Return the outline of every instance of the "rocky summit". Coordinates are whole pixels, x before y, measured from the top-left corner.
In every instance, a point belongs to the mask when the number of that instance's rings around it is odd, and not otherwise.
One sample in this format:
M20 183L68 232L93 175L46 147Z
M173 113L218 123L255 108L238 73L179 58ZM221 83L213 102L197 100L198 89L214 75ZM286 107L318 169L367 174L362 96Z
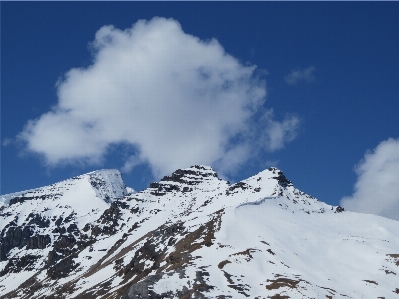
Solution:
M399 222L378 216L348 212L339 207L326 204L301 191L277 168L269 168L243 181L233 184L221 179L211 167L197 165L186 169L180 169L152 184L148 188L138 193L125 185L118 170L100 170L37 189L0 196L0 298L117 298L122 299L145 298L220 298L399 298Z

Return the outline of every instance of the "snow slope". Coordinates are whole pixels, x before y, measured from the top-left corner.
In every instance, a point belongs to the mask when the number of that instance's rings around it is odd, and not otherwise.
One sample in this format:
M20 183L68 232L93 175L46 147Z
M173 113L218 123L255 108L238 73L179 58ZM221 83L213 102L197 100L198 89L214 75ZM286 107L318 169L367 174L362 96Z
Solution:
M210 166L194 166L186 169L180 169L138 193L125 187L119 173L115 170L95 172L43 188L28 193L2 197L8 200L1 209L0 298L264 298L399 298L399 222L377 216L346 212L342 208L330 206L300 191L277 168L270 168L236 184L221 180Z

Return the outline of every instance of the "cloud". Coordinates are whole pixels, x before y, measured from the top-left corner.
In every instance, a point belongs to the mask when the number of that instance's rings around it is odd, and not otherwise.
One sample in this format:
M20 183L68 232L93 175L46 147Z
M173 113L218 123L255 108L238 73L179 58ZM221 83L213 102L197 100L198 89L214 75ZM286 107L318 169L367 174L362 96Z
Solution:
M125 163L121 169L124 172L131 172L134 167L140 164L141 164L140 158L139 156L135 156L131 155L125 162Z
M356 172L358 176L357 181L354 187L354 192L352 196L342 198L341 204L346 210L357 212L374 214L397 220L399 220L399 139L390 138L382 142L372 151L366 153L364 158L356 168Z
M92 164L101 164L110 147L121 143L131 145L135 150L121 169L129 171L139 164L147 162L155 175L159 176L179 168L197 164L213 165L227 172L235 170L252 156L254 149L275 150L284 146L295 134L297 117L289 117L281 122L274 120L272 112L263 107L266 95L266 82L256 75L256 66L242 65L238 60L227 53L215 38L205 41L184 32L177 21L158 17L148 21L140 20L131 27L123 31L111 26L105 26L98 30L91 45L93 64L86 68L72 68L57 83L58 103L52 110L29 122L18 136L26 145L26 150L41 155L49 166L55 166L59 164L80 162ZM264 115L256 120L256 115Z
M4 138L2 142L2 146L6 147L13 143L13 140L10 138Z
M268 151L272 152L283 148L285 143L291 141L296 137L298 128L300 123L298 118L293 115L287 115L285 119L281 122L274 120L273 114L273 110L269 110L268 113L263 116L263 121L262 123L266 122L268 124L261 127L267 128L259 131L263 131L261 137L261 143L265 145Z
M316 71L316 67L312 66L306 69L302 69L292 70L290 74L284 77L286 83L290 85L294 85L301 81L303 81L307 83L311 82L315 80L314 72Z

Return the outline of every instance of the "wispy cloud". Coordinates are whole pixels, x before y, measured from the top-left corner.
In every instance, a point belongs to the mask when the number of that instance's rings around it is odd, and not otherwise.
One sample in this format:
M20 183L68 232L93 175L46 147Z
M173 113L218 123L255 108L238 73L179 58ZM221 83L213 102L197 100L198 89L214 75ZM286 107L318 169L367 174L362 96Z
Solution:
M346 210L358 212L374 214L397 220L399 220L399 139L390 139L382 142L372 151L366 153L364 158L356 168L356 172L358 176L357 181L354 188L354 192L352 196L342 198L341 204Z
M311 82L315 80L314 72L316 71L316 68L313 66L310 67L305 69L300 69L292 70L290 74L284 77L286 83L290 85L294 85L302 81L307 83Z
M4 138L2 142L2 146L6 147L13 143L13 140L9 138Z
M266 95L266 82L255 75L255 66L243 65L224 50L217 40L203 41L194 36L184 33L179 23L173 19L155 18L149 21L139 21L130 28L123 31L110 26L104 26L98 31L92 44L93 64L87 68L73 68L57 83L58 103L53 110L42 115L37 119L29 121L18 137L25 142L27 151L41 154L49 166L54 166L63 163L101 163L110 146L121 143L133 145L135 151L122 168L127 172L140 163L148 163L156 176L170 172L178 168L200 163L213 165L226 172L233 171L253 156L255 149L275 151L294 138L298 120L295 116L289 116L280 122L274 119L272 112L263 108Z

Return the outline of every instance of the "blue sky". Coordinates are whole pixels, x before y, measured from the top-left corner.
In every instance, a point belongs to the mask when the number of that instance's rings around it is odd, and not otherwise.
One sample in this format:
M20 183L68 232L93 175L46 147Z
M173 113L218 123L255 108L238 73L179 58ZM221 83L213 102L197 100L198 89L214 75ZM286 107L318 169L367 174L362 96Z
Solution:
M287 2L172 3L150 2L1 2L1 194L38 187L103 167L122 169L126 184L140 191L175 166L186 167L190 161L211 162L216 170L232 181L239 181L271 166L280 167L299 189L327 203L338 205L342 197L352 195L355 186L362 186L360 180L376 169L372 167L354 172L355 166L367 165L378 153L387 153L383 160L392 161L388 176L391 183L398 183L396 149L399 133L399 36L398 2ZM154 106L146 106L149 101L121 100L122 110L113 115L115 121L104 120L109 110L116 109L112 99L96 102L96 95L89 96L97 116L75 130L71 128L67 133L81 132L74 143L63 144L64 140L57 131L68 107L80 115L79 121L85 123L85 110L79 110L81 100L73 101L82 89L76 87L100 78L106 78L92 90L114 84L110 80L128 73L133 78L126 88L137 97L158 88L160 93L154 93ZM135 27L136 38L129 45L142 43L147 34L171 35L170 42L177 50L164 55L137 60L138 55L128 56L134 61L124 73L118 73L120 68L116 67L114 76L92 75L99 65L115 65L116 61L106 61L107 53L121 53L123 46L105 40L101 45L100 36L129 36L126 30L139 20L148 20L140 27ZM161 81L172 86L177 83L160 75L177 66L184 73L189 64L198 65L205 64L205 77L223 70L233 86L214 96L212 90L220 82L215 79L209 83L195 79L179 81L179 100L174 101L173 91L163 91ZM138 85L135 75L142 60L145 64L146 86ZM165 132L165 125L172 122L164 113L180 118L193 116ZM133 122L141 117L139 110L143 106L144 111L156 111L153 116L143 118L141 122ZM109 123L119 137L104 132L102 127ZM198 88L204 91L191 102L191 91ZM52 110L55 122L40 120ZM156 145L150 137L159 132L168 139L160 136ZM81 68L82 74L67 74L73 68ZM132 111L132 119L117 116ZM97 49L93 43L100 28L106 28L97 35ZM202 99L201 94L212 94L209 99ZM64 98L65 107L59 103L60 95ZM74 119L68 118L68 126L74 125ZM385 151L385 142L394 149ZM29 120L34 122L29 130L26 126ZM167 48L169 42L164 39L162 46ZM399 202L399 194L390 201ZM364 156L369 149L374 156ZM186 160L183 153L192 153ZM257 94L246 98L250 91ZM187 51L189 42L195 45ZM194 58L185 63L184 57ZM170 145L177 138L175 148ZM48 129L40 131L41 124ZM176 63L168 64L177 57ZM87 136L82 132L91 130Z

